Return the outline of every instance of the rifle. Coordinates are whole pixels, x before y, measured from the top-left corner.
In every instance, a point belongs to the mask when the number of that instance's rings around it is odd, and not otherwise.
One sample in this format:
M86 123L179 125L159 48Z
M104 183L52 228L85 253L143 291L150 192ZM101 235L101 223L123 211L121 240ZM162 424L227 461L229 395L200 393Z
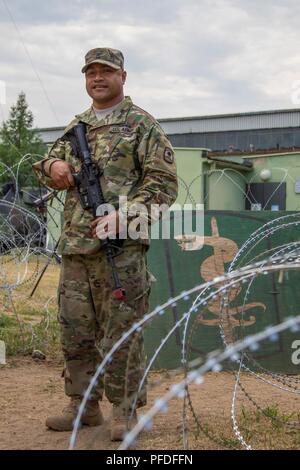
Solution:
M80 157L82 164L80 172L76 174L72 174L78 191L80 201L83 209L91 209L94 219L97 215L97 209L100 205L105 204L105 200L103 194L100 182L100 173L98 165L92 161L90 154L86 137L86 125L81 122L73 128L80 150ZM108 262L111 267L114 284L115 288L113 292L116 299L120 301L124 299L126 295L125 290L122 288L116 267L114 259L115 256L120 253L120 240L113 241L108 238L102 241L102 247L104 248Z

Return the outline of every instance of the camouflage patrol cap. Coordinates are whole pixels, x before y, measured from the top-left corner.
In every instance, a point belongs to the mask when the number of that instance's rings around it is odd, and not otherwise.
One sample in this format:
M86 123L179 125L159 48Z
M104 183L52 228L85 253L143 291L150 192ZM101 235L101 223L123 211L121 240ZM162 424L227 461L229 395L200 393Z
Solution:
M82 73L85 73L89 65L96 63L105 64L115 69L123 68L124 64L124 57L121 51L115 49L109 48L95 48L87 52L85 56L85 64L82 69Z

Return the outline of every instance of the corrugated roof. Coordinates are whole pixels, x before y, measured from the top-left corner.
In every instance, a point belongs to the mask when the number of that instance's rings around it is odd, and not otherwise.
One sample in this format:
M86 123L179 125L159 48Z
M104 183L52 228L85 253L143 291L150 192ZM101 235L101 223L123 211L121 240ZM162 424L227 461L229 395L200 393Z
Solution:
M200 133L235 131L250 130L283 128L300 127L300 108L289 109L262 111L241 113L184 117L158 119L163 129L168 135L177 134ZM53 127L51 128L43 128L39 129L41 136L45 143L51 143L61 136L65 127Z
M159 120L165 132L169 134L196 133L219 132L249 130L281 128L300 127L300 109L296 109L265 111L231 114L227 114L207 116L199 116L179 118L161 119Z

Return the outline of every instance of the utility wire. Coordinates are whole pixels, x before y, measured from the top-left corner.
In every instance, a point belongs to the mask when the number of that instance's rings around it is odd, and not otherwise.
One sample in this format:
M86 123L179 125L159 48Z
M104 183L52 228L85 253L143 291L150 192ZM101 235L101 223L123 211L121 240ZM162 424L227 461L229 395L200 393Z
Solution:
M29 52L23 39L20 31L8 6L6 2L6 0L2 0L4 6L16 31L20 41L23 47L28 58L32 68L37 78L37 79L41 86L52 112L55 117L57 123L59 124L59 120L54 107L49 97L41 78L39 74L34 65L33 61Z

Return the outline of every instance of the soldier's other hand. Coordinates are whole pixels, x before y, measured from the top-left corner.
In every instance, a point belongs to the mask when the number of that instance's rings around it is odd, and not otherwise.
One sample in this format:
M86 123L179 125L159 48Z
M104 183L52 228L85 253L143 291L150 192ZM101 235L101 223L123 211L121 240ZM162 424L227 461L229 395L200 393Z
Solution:
M96 219L92 221L91 226L92 234L93 238L97 238L101 239L110 238L115 239L117 234L119 233L119 216L118 211L114 211L109 214L105 216L101 217L97 217Z
M72 174L72 170L74 173L74 170L71 165L64 161L56 161L54 162L53 162L50 168L50 176L53 181L54 182L57 189L67 189L76 185L75 184Z

